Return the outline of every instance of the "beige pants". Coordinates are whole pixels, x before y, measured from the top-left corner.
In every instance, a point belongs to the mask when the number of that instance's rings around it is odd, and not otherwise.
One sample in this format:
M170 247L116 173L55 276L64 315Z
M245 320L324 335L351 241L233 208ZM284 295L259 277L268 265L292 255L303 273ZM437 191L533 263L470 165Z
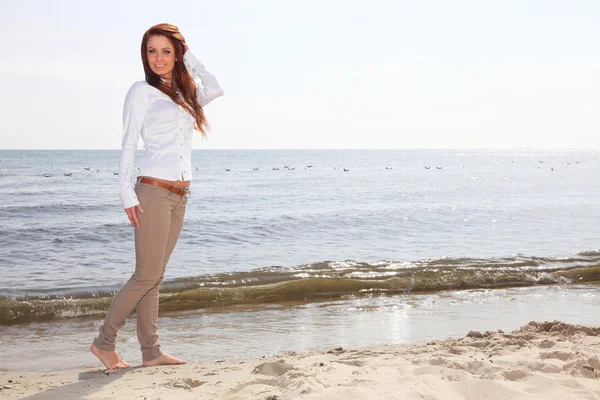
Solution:
M114 298L94 343L100 350L114 351L118 330L124 326L127 317L135 307L137 322L137 334L144 361L150 361L161 355L157 332L159 287L163 280L166 266L177 241L183 225L187 201L186 197L152 185L137 183L135 190L144 212L137 212L140 226L135 228L136 269L132 276L119 291Z

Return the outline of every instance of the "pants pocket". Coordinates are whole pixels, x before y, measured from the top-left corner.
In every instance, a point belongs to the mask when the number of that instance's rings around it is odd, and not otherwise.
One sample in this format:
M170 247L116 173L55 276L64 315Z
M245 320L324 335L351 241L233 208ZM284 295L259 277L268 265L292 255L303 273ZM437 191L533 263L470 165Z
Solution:
M170 198L173 193L167 190L154 186L146 184L141 183L137 183L135 187L135 191L142 206L149 206L153 203L166 201Z

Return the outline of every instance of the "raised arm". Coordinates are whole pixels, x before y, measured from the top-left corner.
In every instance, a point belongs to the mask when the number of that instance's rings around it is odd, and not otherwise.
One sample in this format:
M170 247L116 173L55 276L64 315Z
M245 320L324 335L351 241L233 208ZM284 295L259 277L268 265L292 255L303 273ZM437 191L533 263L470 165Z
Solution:
M213 74L204 67L203 63L185 46L186 50L184 54L184 65L188 71L196 81L197 87L197 102L203 107L216 98L223 95L224 92ZM198 78L201 82L200 84L197 82Z
M142 82L137 82L131 87L126 96L123 112L123 131L122 148L120 156L119 175L119 194L124 208L127 209L138 205L139 201L134 190L134 185L132 182L132 175L134 167L136 153L146 111L146 97L144 91L144 87Z

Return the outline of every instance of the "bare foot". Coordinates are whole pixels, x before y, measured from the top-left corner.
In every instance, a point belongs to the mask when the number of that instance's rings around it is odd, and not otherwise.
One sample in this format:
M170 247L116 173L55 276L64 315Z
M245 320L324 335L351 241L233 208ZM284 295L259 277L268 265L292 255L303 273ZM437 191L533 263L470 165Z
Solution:
M101 361L108 370L112 370L131 367L129 364L123 360L121 360L115 351L110 352L101 350L94 345L93 343L90 347L90 351Z
M186 364L187 362L183 360L178 359L172 356L165 353L162 354L162 355L153 360L149 361L146 361L141 364L145 367L163 365L175 365Z

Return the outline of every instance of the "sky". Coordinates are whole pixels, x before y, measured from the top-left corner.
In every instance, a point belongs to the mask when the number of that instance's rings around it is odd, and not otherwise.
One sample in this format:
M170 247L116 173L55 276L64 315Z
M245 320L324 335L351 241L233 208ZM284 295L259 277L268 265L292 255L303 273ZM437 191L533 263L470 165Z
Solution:
M120 149L123 100L131 84L144 79L139 47L143 33L154 24L165 22L177 25L193 51L217 77L226 94L204 108L212 128L207 139L195 136L194 149L469 148L600 148L600 1L525 0L308 0L128 1L22 0L3 4L0 19L0 74L5 78L0 97L0 149Z

